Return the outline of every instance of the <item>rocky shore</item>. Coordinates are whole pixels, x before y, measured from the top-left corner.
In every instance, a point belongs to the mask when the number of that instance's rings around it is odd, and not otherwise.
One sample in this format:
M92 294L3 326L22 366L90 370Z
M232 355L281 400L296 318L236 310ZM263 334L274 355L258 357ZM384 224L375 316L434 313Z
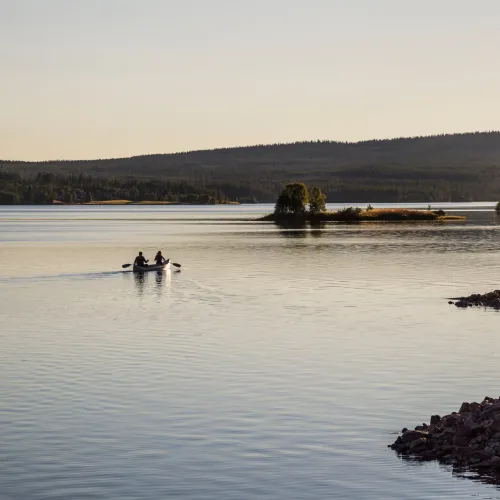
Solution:
M388 446L400 454L408 456L424 461L435 460L462 468L467 468L481 473L498 476L500 472L500 399L487 397L480 403L474 402L470 403L464 402L458 411L442 417L438 415L431 416L429 424L418 425L412 430L404 428L394 443Z
M471 307L490 307L500 311L500 290L496 290L485 294L473 294L467 297L462 297L451 300L449 302L450 305L454 305L458 307L464 308Z

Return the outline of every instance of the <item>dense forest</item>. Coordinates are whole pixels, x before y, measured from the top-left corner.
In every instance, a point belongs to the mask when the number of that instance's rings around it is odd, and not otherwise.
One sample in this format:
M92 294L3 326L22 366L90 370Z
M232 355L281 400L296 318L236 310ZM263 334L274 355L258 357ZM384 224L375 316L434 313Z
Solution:
M49 203L54 199L69 203L119 199L197 203L213 203L225 200L245 202L274 202L286 181L298 181L321 187L329 202L418 202L500 200L500 131L423 137L365 141L355 143L316 141L231 148L168 154L143 155L129 158L76 161L52 161L40 162L0 161L0 203Z
M95 176L91 174L83 174L39 172L34 175L0 171L0 204L50 204L55 201L69 204L74 203L89 203L97 201L124 200L135 202L141 201L201 204L214 204L232 201L216 190L208 190L199 186L195 186L183 181L174 182L162 179L137 179L129 176L121 177L113 177Z

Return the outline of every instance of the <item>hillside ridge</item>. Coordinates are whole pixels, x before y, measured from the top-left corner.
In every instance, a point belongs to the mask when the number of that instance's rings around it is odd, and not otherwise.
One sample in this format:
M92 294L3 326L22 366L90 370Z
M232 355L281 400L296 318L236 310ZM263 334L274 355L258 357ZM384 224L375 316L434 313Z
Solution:
M255 144L234 146L187 150L165 153L148 153L119 157L109 157L86 159L62 159L40 160L5 160L0 158L0 164L36 164L59 163L84 163L100 161L111 161L128 160L155 157L172 157L203 154L245 151L245 152L262 149L283 149L303 146L308 145L321 145L346 147L350 147L376 145L390 145L395 143L414 142L430 140L444 140L452 138L471 138L479 136L493 136L500 141L500 130L469 132L436 134L413 136L404 136L391 138L375 139L377 138L354 141L316 140L309 140L280 143L271 143Z

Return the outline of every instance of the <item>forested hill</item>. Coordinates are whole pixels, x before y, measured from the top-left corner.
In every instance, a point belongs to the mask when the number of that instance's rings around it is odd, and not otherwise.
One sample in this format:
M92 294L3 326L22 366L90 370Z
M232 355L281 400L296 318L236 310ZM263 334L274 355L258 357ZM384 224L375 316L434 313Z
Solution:
M243 201L273 202L285 182L294 180L321 187L326 192L328 201L350 202L451 201L500 200L500 132L486 132L384 140L376 140L351 143L320 141L254 146L180 153L147 155L128 158L81 161L20 162L0 161L0 190L12 192L19 190L22 183L31 183L33 190L42 183L55 192L66 184L66 194L73 189L96 190L99 185L105 186L111 184L116 187L93 193L92 198L111 198L128 194L146 199L168 199L180 190L187 194L207 195Z

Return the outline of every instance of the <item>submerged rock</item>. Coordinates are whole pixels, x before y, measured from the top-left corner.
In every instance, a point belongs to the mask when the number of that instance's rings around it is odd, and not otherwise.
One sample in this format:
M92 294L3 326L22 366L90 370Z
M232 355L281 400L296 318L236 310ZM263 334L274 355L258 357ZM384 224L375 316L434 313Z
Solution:
M500 399L485 397L481 403L473 402L463 402L458 411L444 416L432 415L430 419L430 425L417 426L414 431L404 427L401 434L389 447L399 454L412 456L421 460L435 460L477 470L481 472L500 474Z

